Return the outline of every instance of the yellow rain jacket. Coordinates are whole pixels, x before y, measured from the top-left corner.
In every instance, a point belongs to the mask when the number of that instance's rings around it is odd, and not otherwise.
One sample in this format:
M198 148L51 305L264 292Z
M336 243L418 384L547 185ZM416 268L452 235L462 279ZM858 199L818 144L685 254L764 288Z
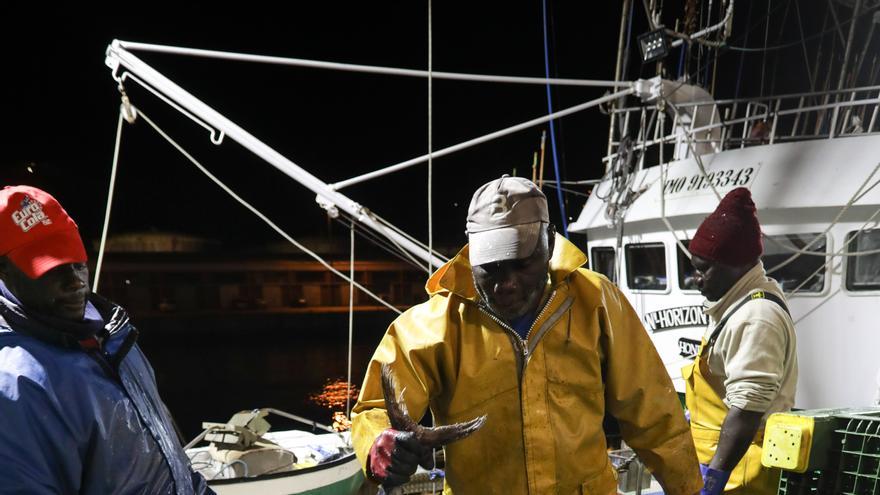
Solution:
M625 440L665 485L669 494L694 494L702 487L694 446L678 400L667 373L641 323L621 292L603 276L582 268L587 256L559 235L550 265L551 292L525 340L479 305L466 248L431 276L426 287L431 299L408 310L392 323L370 362L358 402L353 411L353 443L364 467L373 441L389 424L381 389L380 364L390 363L411 415L417 420L430 408L436 425L449 424L488 414L486 425L468 438L446 446L446 494L616 494L616 475L608 459L602 423L606 411L618 419Z

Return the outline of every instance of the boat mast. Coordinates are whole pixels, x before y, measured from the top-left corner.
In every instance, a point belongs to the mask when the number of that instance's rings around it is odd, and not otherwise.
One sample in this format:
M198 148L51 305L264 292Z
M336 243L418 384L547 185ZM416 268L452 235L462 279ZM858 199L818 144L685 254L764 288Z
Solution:
M624 53L628 48L628 40L626 35L627 27L627 20L630 15L630 11L632 7L632 0L624 0L621 14L618 49L614 81L617 82L621 81L624 69ZM612 154L615 133L616 115L613 111L610 116L610 120L607 155ZM616 107L622 106L623 99L621 98L618 105L612 105L612 109ZM610 161L606 168L610 167Z
M857 23L857 19L862 2L862 0L855 0L852 21L850 22L850 26L845 48L844 56L838 82L837 89L842 90L846 80L846 73L848 68L849 60L855 32L855 28ZM833 9L833 5L828 6Z
M107 50L106 64L113 70L113 75L121 84L124 78L118 74L120 66L141 80L145 84L159 92L189 113L223 135L227 136L269 163L316 194L316 201L332 215L340 209L367 227L379 233L415 256L435 267L441 267L444 261L406 236L389 228L378 220L369 210L331 187L243 129L148 65L123 47L119 40L114 40Z
M425 71L265 56L120 41L115 39L106 50L105 64L111 68L113 77L121 86L128 79L132 79L153 94L209 131L213 144L219 144L227 136L315 193L318 204L334 217L343 212L368 229L386 238L407 256L416 257L436 268L446 262L442 256L372 212L339 192L342 188L406 168L537 125L648 90L650 86L646 81L604 81L581 79L542 78ZM615 92L524 122L393 165L329 185L300 167L182 88L134 55L130 50L139 50L222 59L414 77L523 84L551 84L614 88Z

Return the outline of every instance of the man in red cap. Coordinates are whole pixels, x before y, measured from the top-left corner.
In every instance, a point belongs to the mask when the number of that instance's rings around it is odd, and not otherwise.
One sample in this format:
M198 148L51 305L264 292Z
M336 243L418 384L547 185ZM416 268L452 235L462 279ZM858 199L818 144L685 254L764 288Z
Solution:
M694 363L682 370L686 383L686 397L692 432L704 479L703 494L735 493L776 494L780 471L761 467L761 452L764 422L771 413L789 410L793 406L797 377L796 333L780 286L767 276L760 258L763 251L761 231L749 189L737 188L726 195L713 213L703 221L688 246L698 288L707 299L705 312L709 316L710 324Z
M136 344L137 333L123 309L89 291L86 253L76 225L52 195L30 186L6 186L0 193L0 465L0 490L4 493L113 494L147 493L180 494L213 493L199 474L194 473L173 429L173 425L158 394L152 368Z

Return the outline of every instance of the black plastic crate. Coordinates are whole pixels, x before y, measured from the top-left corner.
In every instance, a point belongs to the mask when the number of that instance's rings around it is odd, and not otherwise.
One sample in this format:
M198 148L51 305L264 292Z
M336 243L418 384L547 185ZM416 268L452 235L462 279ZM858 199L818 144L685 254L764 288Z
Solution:
M841 416L841 427L835 430L835 434L840 438L841 451L840 456L840 493L851 495L869 495L880 494L880 415L863 415Z

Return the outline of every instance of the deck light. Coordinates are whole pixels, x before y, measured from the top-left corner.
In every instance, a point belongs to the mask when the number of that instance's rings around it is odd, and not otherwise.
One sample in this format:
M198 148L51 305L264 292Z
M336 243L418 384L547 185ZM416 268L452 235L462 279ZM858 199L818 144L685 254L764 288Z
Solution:
M661 28L638 36L638 40L643 59L643 63L650 63L661 59L667 56L669 52L669 44L664 29Z

